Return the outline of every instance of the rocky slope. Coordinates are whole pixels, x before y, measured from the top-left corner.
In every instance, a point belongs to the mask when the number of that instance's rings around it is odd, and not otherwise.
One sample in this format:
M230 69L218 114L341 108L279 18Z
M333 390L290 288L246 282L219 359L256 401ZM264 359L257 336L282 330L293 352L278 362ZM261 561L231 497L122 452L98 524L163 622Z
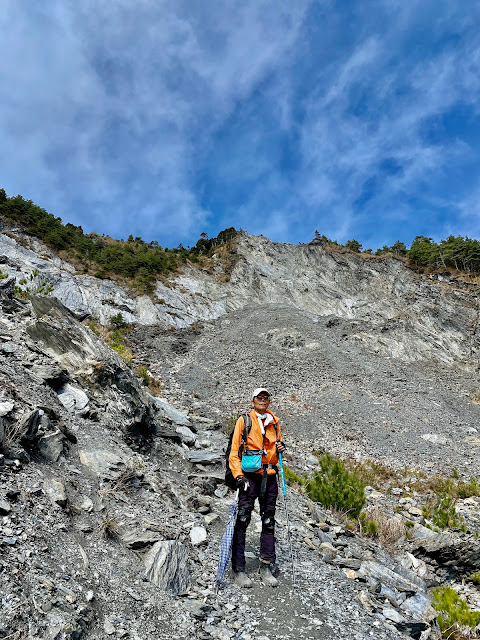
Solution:
M478 500L471 498L458 502L471 533L436 534L424 526L423 496L409 487L418 469L440 474L455 467L460 476L478 475L477 399L478 291L451 279L431 280L420 277L397 260L332 253L320 245L276 245L265 239L243 235L235 247L228 278L220 259L208 273L189 267L168 286L159 284L154 298L135 298L115 284L78 274L35 240L0 234L0 268L8 277L0 281L0 498L1 588L0 638L215 638L257 640L268 638L437 638L428 588L445 580L458 585L478 567ZM379 509L405 533L405 521L413 524L412 534L387 548L347 530L339 518L312 505L299 492L288 491L298 584L292 582L286 525L280 499L277 527L281 587L267 594L257 581L252 592L240 593L228 579L217 596L214 588L218 547L232 499L222 484L222 453L226 440L222 427L229 417L248 407L248 391L259 384L270 386L289 446L289 464L299 473L315 468L314 448L360 459L371 458L404 470L400 484L389 493L368 489L368 505ZM104 323L119 311L131 323L130 344L135 360L164 382L164 399L153 398L133 370L80 321L88 313ZM31 283L47 281L54 291L25 302L13 296L13 285L32 275ZM249 535L250 570L257 566L259 517L255 513ZM478 607L476 591L466 585L462 594Z

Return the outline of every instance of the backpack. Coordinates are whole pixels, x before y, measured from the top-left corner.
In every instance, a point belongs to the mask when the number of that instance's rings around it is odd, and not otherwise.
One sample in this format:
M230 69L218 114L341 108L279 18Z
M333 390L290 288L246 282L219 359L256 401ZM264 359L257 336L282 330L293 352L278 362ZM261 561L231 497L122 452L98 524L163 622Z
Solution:
M229 458L231 451L233 435L235 430L235 427L230 434L225 454L225 483L228 488L235 490L236 488L236 482L229 465ZM247 445L248 434L252 424L252 420L250 414L242 414L245 426L242 435L242 439L238 454L241 459L242 455L242 449L244 450Z

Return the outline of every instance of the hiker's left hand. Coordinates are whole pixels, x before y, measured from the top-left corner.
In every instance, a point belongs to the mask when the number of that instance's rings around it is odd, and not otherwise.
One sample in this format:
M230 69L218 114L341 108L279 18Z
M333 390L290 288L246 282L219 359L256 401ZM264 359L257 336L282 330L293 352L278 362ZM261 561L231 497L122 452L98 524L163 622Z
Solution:
M276 443L277 452L280 453L284 453L286 449L286 448L283 442L279 440Z

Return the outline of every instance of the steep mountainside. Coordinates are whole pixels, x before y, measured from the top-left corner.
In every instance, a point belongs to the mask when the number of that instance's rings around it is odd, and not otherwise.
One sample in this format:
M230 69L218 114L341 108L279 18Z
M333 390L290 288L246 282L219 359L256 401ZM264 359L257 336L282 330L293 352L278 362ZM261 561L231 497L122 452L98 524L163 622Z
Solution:
M474 532L480 532L477 497L464 495L455 505L468 530L439 534L424 526L427 501L417 482L425 475L452 474L464 480L479 473L478 287L444 276L420 276L395 258L375 258L334 251L321 245L277 245L262 237L240 236L228 257L214 258L208 271L188 266L170 283L159 283L153 297L135 297L116 283L78 274L39 242L7 227L0 236L0 363L0 484L2 605L0 638L209 638L257 640L268 638L438 638L427 588L448 580L477 608L480 601L474 589L460 584L477 568L480 551ZM214 592L217 552L232 497L222 484L222 453L226 440L222 426L248 406L249 391L260 384L269 387L289 445L288 464L300 474L319 467L313 451L323 450L358 461L374 459L396 473L389 492L367 488L367 507L381 509L403 534L387 548L348 530L337 515L322 510L293 489L289 493L298 582L292 585L284 515L279 504L277 530L281 586L268 595L269 608L265 612L265 592L257 582L251 593L239 593L229 580L218 596ZM134 361L132 369L82 322L88 315L105 324L119 312L130 325L127 337ZM134 369L140 365L163 384L162 398L152 396ZM257 566L259 518L255 513L249 537L250 568Z

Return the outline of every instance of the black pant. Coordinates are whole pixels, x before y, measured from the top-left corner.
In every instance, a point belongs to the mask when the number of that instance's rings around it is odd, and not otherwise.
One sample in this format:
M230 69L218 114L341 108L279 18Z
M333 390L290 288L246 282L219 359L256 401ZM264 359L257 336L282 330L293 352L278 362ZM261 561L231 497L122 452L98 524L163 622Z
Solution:
M232 567L234 571L245 572L245 549L246 531L250 521L255 499L259 499L260 511L262 522L262 532L260 538L260 557L263 561L271 563L275 562L275 541L274 532L276 499L278 494L277 478L276 474L268 474L264 496L260 495L263 474L254 473L245 475L249 481L248 490L239 492L238 511L232 546Z

